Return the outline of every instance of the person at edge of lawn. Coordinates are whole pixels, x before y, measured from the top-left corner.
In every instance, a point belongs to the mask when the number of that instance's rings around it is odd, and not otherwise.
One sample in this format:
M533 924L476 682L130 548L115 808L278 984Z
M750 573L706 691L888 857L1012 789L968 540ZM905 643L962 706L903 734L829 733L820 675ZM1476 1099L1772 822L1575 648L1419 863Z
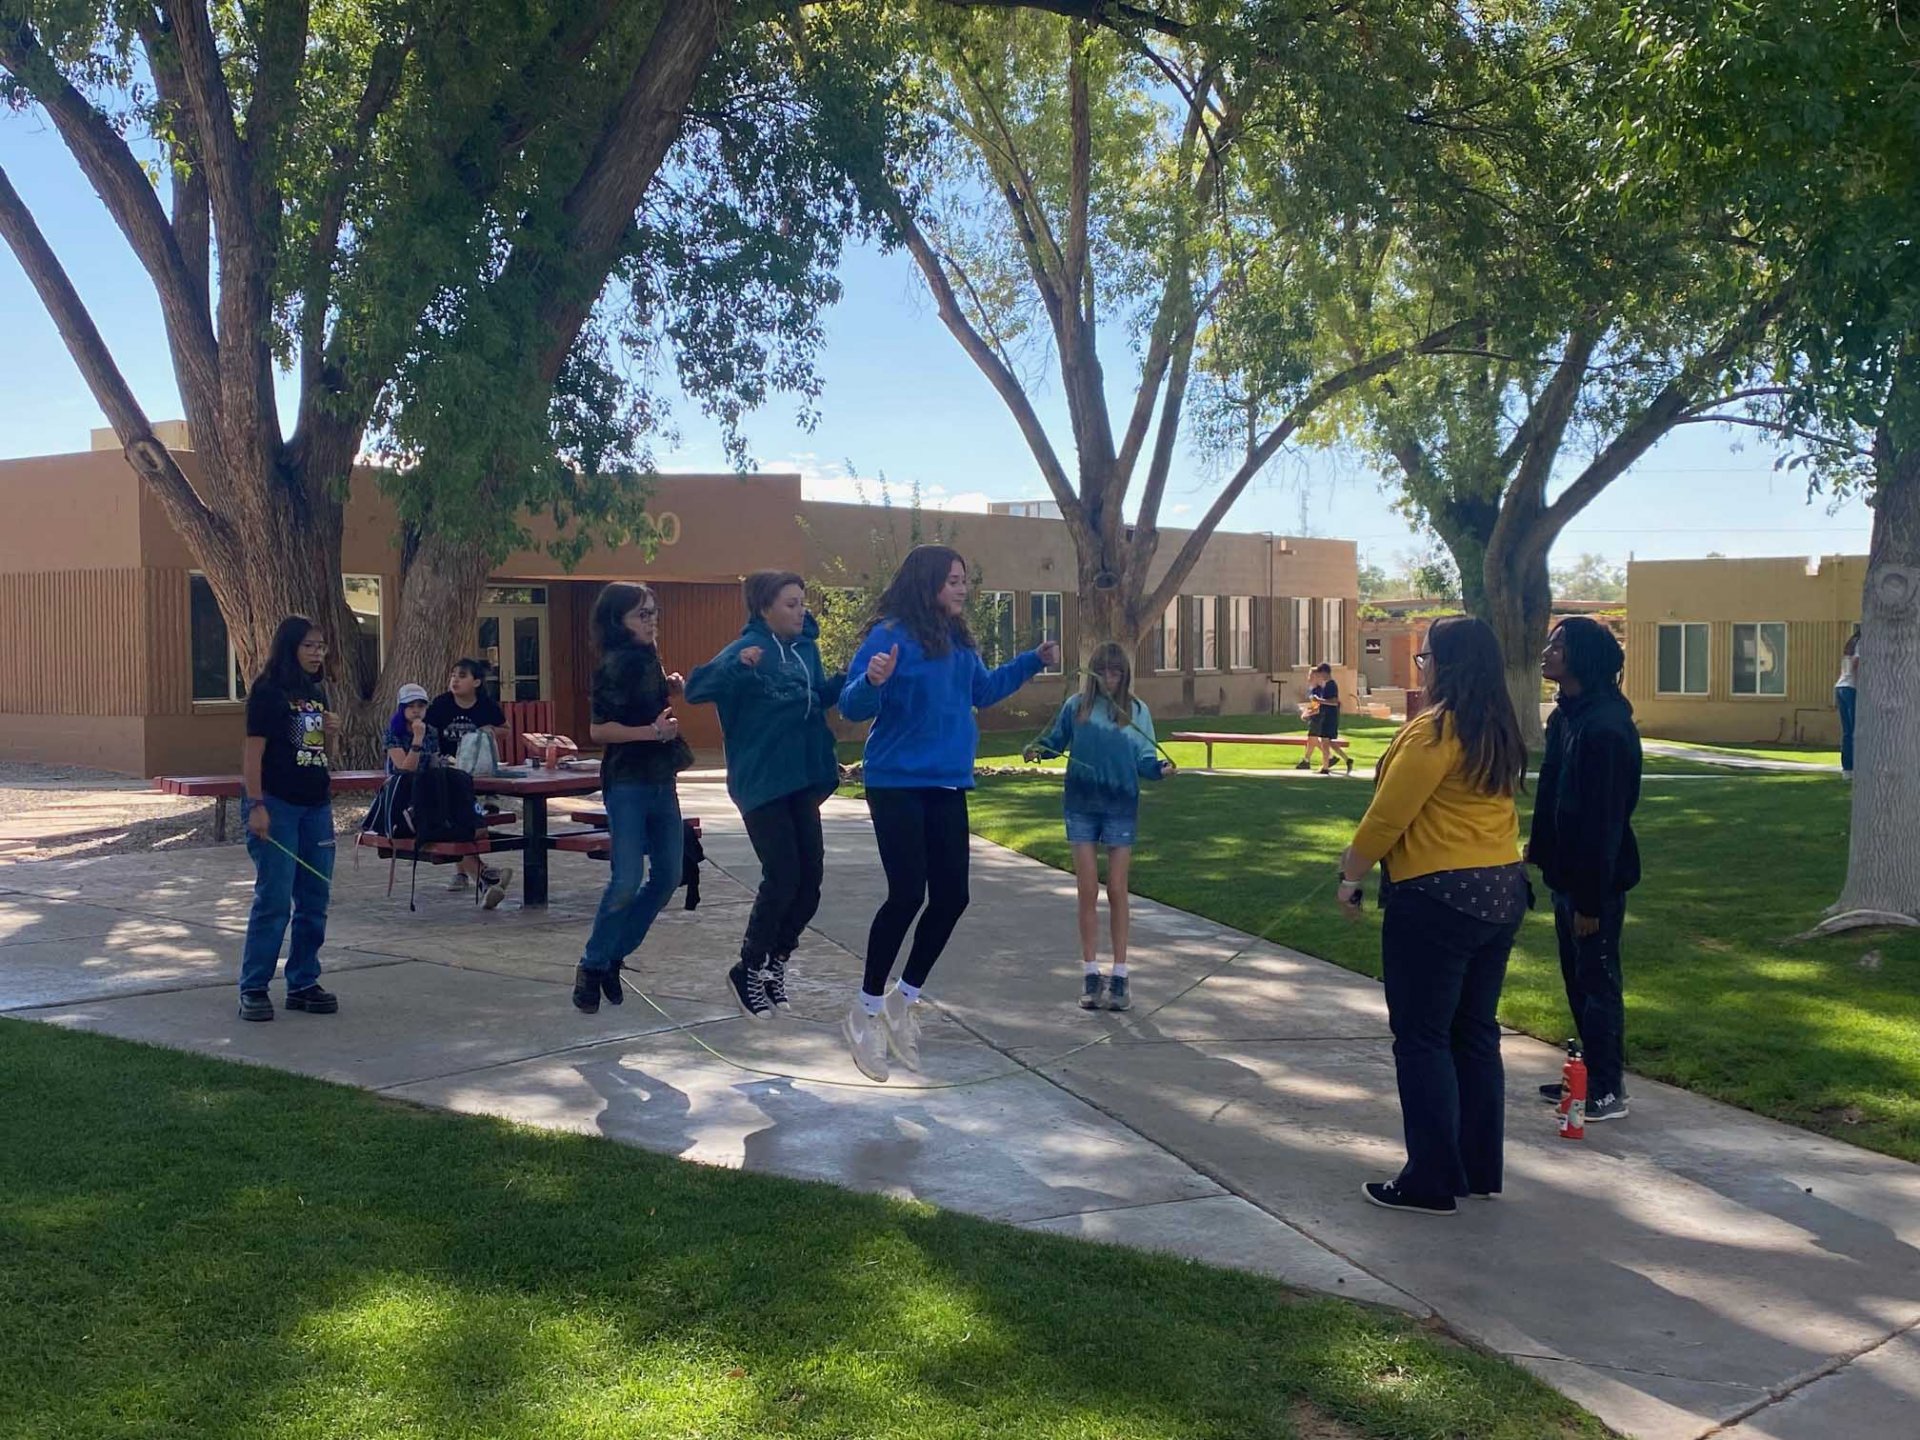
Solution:
M740 811L762 873L737 960L726 976L736 1002L750 1019L761 1021L791 1009L786 983L791 958L820 903L824 869L824 844L820 808L839 783L835 742L826 717L845 685L845 674L826 675L817 649L818 623L807 610L804 578L789 571L758 571L742 582L747 619L739 637L688 677L685 694L690 703L716 702L726 746L728 792Z
M497 753L507 753L507 717L499 702L482 688L492 672L488 662L473 658L460 658L450 669L447 690L434 698L425 715L426 723L439 739L425 753L438 754L451 763L457 759L462 740L484 727L493 731ZM464 864L456 867L448 886L449 892L464 892L477 876L474 867ZM512 871L504 868L501 873L510 881Z
M964 617L969 585L965 560L948 546L922 545L910 551L876 603L840 698L841 714L851 720L874 720L864 748L862 780L889 891L870 927L862 987L841 1024L856 1067L876 1082L888 1079L888 1048L908 1070L919 1070L919 1023L914 1011L928 977L968 902L969 838L967 792L973 787L978 731L974 710L998 704L1058 658L1059 646L1051 640L991 671L984 665ZM886 989L899 949L917 914L913 943L897 986Z
M1335 752L1331 742L1338 739L1341 707L1339 688L1329 664L1322 662L1310 672L1309 700L1312 706L1307 717L1308 726L1304 757L1295 770L1310 770L1316 747L1321 751L1324 763L1320 775L1332 775L1335 763Z
M1516 794L1524 782L1526 755L1496 636L1485 621L1451 616L1434 623L1416 660L1425 678L1431 706L1401 729L1378 766L1373 798L1342 860L1337 897L1354 917L1361 901L1361 880L1376 862L1381 863L1382 965L1408 1160L1396 1179L1364 1185L1365 1199L1387 1209L1426 1215L1453 1215L1458 1196L1492 1196L1502 1189L1504 1080L1496 1013L1512 944L1533 896L1520 856Z
M1841 766L1844 778L1849 781L1853 779L1859 662L1860 626L1855 626L1843 649L1840 672L1834 687L1835 706L1839 716L1841 731Z
M1542 655L1541 674L1559 687L1558 704L1548 723L1526 856L1551 893L1563 981L1588 1072L1587 1123L1624 1118L1629 1113L1624 1078L1624 1010L1621 944L1627 894L1641 879L1640 856L1631 820L1641 788L1642 748L1631 705L1619 688L1624 650L1606 625L1586 617L1569 617L1554 627ZM1556 1083L1541 1086L1541 1097L1558 1104L1562 1087Z
M320 679L328 652L326 634L305 616L283 618L273 637L264 667L248 689L243 757L243 805L256 882L243 948L239 986L239 1017L247 1021L270 1021L275 1017L269 989L291 921L291 941L285 965L286 1008L316 1014L336 1013L338 998L318 985L336 846L327 741L340 732L339 716L328 710Z
M1069 755L1063 790L1065 831L1072 850L1077 884L1078 926L1083 968L1080 1008L1125 1011L1131 1006L1128 948L1130 921L1128 882L1131 856L1137 833L1140 779L1158 780L1172 773L1175 765L1158 757L1151 713L1131 691L1131 666L1125 648L1110 641L1098 647L1090 658L1080 694L1067 699L1047 732L1026 749L1027 760ZM1097 959L1098 934L1099 847L1106 846L1112 958L1110 978L1101 974Z
M656 649L660 609L654 592L642 583L614 582L604 587L593 609L591 626L600 657L590 692L590 740L605 747L601 763L602 791L611 839L611 873L575 976L571 1001L582 1013L597 1013L602 997L616 1006L625 1000L619 974L627 958L640 946L657 916L681 881L684 841L675 775L694 760L669 704L684 687L681 675L664 671Z
M397 696L397 707L386 734L386 769L389 777L403 777L383 799L394 819L404 816L411 801L412 779L426 765L451 763L444 734L431 722L432 711L425 688L411 683L401 686ZM456 865L456 879L478 882L483 908L493 910L503 902L513 872L508 867L489 868L476 856L466 856ZM401 835L411 833L411 824L392 824L390 833Z

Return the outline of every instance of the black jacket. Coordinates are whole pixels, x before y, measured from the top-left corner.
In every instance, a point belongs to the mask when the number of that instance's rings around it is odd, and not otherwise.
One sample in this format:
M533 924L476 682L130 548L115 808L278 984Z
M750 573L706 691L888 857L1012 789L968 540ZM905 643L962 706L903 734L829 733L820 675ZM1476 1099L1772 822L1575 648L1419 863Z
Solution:
M1596 696L1562 697L1548 724L1530 836L1529 857L1551 890L1569 895L1578 913L1598 917L1608 900L1633 888L1640 880L1640 858L1630 818L1638 801L1642 766L1641 743L1628 700L1616 693Z

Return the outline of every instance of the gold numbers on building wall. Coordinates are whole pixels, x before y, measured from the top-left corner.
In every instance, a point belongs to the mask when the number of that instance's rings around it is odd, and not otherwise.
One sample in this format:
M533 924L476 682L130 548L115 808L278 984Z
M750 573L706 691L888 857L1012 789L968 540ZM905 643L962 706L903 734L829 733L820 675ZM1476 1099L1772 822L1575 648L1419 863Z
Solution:
M674 512L665 512L650 517L657 533L659 543L664 546L676 545L681 537L682 530L680 517Z

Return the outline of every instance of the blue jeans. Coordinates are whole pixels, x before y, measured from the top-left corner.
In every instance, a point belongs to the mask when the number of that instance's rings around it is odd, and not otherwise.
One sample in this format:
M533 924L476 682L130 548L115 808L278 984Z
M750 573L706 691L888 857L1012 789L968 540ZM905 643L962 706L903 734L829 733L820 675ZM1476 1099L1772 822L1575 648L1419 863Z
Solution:
M1408 1160L1395 1184L1415 1199L1430 1200L1502 1190L1504 1078L1496 1013L1510 951L1520 922L1501 924L1479 920L1418 892L1394 890L1386 905L1382 934L1383 971Z
M1850 773L1854 767L1854 744L1857 692L1854 686L1837 686L1834 693L1841 726L1841 765L1843 770Z
M239 987L242 992L266 990L273 979L291 916L292 938L284 971L289 992L316 984L322 971L318 954L324 941L335 853L334 813L331 804L301 807L267 796L260 802L268 812L271 844L249 833L246 846L256 868L256 886L243 949Z
M674 783L618 785L603 792L611 839L611 873L580 963L587 971L612 971L641 945L652 923L680 883L684 849L683 824Z

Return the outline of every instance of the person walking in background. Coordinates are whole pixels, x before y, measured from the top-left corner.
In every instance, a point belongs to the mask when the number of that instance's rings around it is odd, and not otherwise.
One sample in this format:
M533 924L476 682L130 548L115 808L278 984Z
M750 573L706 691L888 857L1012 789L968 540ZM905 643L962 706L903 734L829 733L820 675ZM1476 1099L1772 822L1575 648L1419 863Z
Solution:
M838 763L826 711L838 702L846 676L826 676L817 648L818 623L807 610L804 580L794 572L762 571L748 576L742 586L748 620L739 638L689 676L685 694L689 702L717 704L726 746L728 792L739 809L763 872L737 962L728 972L729 989L748 1017L759 1021L791 1008L786 984L790 959L820 903L825 849L819 808L838 784Z
M1069 754L1063 798L1067 839L1072 849L1077 883L1078 924L1083 966L1081 1008L1123 1011L1131 1007L1128 949L1130 921L1128 882L1131 854L1136 840L1140 779L1159 780L1175 768L1159 758L1150 711L1131 691L1131 666L1125 648L1109 641L1093 651L1079 695L1067 699L1048 731L1026 750L1028 760ZM1099 873L1099 847L1105 846L1113 960L1110 978L1102 976L1097 962Z
M304 616L289 616L276 628L265 665L248 690L242 767L248 851L256 870L255 890L244 943L239 988L239 1016L246 1021L270 1021L275 1017L269 991L291 920L292 938L286 961L286 1009L316 1014L336 1013L338 998L318 985L336 846L327 741L339 733L339 717L327 709L320 678L329 649L324 632Z
M1548 723L1527 854L1551 892L1563 981L1589 1075L1585 1119L1590 1123L1624 1118L1629 1113L1624 1082L1624 1010L1621 941L1627 894L1640 879L1640 859L1631 819L1641 787L1642 749L1631 706L1618 685L1625 653L1608 627L1587 617L1571 617L1554 626L1542 656L1541 674L1559 687L1558 703ZM1542 1097L1558 1104L1561 1085L1542 1085Z
M1454 1215L1458 1196L1498 1194L1503 1180L1504 1076L1496 1014L1511 946L1532 897L1519 852L1516 794L1523 782L1526 758L1519 723L1505 684L1501 653L1492 629L1476 617L1451 617L1434 622L1417 659L1430 696L1430 706L1400 730L1377 768L1374 796L1341 860L1339 902L1357 916L1364 876L1381 862L1382 963L1408 1160L1395 1180L1364 1185L1365 1199L1384 1208L1426 1215Z
M1856 626L1844 647L1839 676L1835 683L1834 695L1841 726L1841 766L1844 778L1852 780L1854 765L1854 744L1859 661L1860 627Z
M1322 753L1324 764L1319 774L1332 775L1336 756L1331 742L1338 739L1341 707L1339 688L1329 664L1321 663L1310 672L1309 704L1305 716L1308 726L1304 758L1295 768L1303 771L1311 768L1316 745ZM1347 766L1349 773L1353 767L1349 759Z
M870 927L862 988L841 1026L856 1066L876 1082L888 1078L888 1048L910 1071L919 1069L919 1025L914 1010L927 979L968 903L969 833L966 793L973 788L978 729L973 712L1004 700L1060 655L1051 640L989 672L964 618L969 582L964 558L945 546L921 545L910 551L876 604L839 701L843 717L874 722L864 748L863 781L889 892ZM917 914L913 945L896 989L886 989L901 945Z
M590 739L605 747L601 766L602 788L611 839L611 873L575 976L572 1001L581 1012L596 1013L602 997L616 1006L625 1000L619 973L681 881L684 842L675 775L693 761L669 702L684 687L680 675L665 673L656 650L660 610L654 592L642 583L616 582L604 587L593 609L592 626L600 656L591 691Z

